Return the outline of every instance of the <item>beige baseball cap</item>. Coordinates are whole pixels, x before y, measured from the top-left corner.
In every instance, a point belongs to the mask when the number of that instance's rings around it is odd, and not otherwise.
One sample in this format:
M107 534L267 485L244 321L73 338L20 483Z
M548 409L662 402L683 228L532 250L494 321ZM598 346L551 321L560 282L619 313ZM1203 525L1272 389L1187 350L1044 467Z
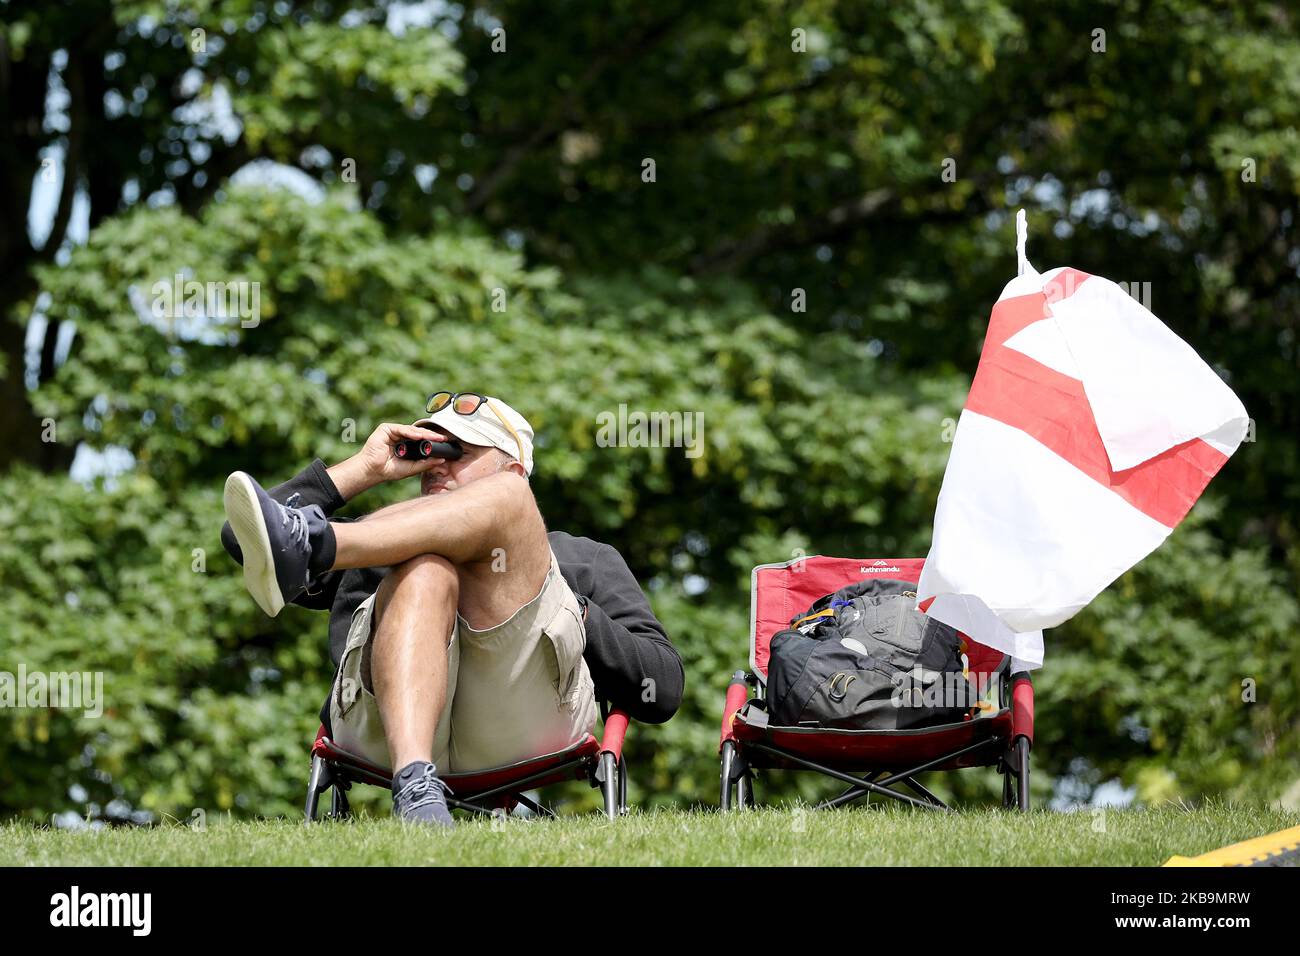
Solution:
M467 443L497 447L522 464L527 474L531 475L533 468L533 445L534 431L526 419L502 400L487 395L476 411L466 416L454 411L454 402L414 423L421 426L428 424Z

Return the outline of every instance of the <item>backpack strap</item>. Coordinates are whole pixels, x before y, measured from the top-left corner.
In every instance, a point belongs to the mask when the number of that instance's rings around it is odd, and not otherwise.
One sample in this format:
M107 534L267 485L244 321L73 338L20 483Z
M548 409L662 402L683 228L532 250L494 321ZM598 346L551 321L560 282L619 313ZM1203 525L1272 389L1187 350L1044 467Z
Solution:
M833 617L835 612L834 608L825 608L818 611L806 614L791 621L791 628L795 629L799 629L808 622L822 618Z

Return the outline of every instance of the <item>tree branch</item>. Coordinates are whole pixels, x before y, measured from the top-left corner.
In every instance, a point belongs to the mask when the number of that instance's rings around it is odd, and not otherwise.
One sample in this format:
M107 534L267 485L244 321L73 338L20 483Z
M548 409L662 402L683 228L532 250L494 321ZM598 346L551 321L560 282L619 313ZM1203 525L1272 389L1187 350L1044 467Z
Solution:
M761 226L739 239L722 243L713 249L694 258L689 271L702 276L737 270L753 260L777 249L811 244L870 219L881 209L896 198L892 190L880 188L838 203L820 215L786 226Z
M68 59L64 79L70 96L69 115L69 127L63 165L64 172L59 199L50 232L40 252L40 258L45 261L52 261L65 238L80 177L83 160L87 107L85 95L83 52L75 47L68 50Z
M697 130L712 120L731 112L787 95L801 94L819 88L838 75L836 71L830 70L809 79L779 87L761 90L730 100L723 101L676 119L660 121L633 128L631 135L637 136Z
M510 147L496 167L481 179L465 201L465 212L474 213L483 207L517 171L524 159L535 150L554 141L569 125L581 98L612 63L624 64L645 54L668 36L672 29L683 22L683 17L676 13L652 23L626 43L595 58L572 90L551 113L549 117L532 131L523 142Z

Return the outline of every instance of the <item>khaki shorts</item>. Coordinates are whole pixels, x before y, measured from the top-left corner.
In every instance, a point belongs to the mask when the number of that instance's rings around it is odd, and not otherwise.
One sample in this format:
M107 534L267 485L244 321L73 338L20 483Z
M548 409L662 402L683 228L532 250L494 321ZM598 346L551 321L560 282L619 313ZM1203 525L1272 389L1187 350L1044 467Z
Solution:
M478 632L458 615L449 641L447 702L435 730L433 760L442 772L465 772L496 767L565 749L594 729L597 711L592 680L584 658L585 632L579 604L560 573L555 555L540 593L502 624ZM356 609L330 700L331 730L338 747L389 768L391 760L376 699L360 682L362 653L373 637L374 594Z

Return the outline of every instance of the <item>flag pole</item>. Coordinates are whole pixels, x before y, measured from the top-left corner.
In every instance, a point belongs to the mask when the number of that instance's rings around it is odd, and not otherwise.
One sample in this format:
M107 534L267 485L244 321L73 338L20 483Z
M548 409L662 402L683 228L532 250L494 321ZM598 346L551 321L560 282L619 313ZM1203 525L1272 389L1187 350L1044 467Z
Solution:
M1017 251L1018 275L1024 275L1030 268L1026 254L1027 228L1027 220L1025 210L1021 207L1016 215Z

